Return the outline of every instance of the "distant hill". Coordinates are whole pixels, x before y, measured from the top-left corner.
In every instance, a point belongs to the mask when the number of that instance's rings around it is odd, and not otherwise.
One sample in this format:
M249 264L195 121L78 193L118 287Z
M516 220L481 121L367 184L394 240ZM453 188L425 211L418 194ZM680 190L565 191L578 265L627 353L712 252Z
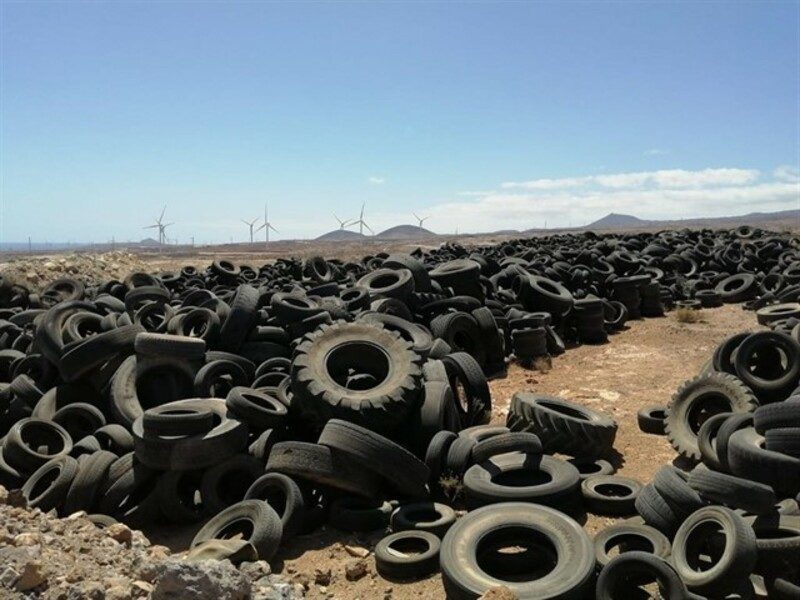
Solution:
M147 237L149 238L142 239L138 244L138 245L143 246L159 246L160 244L157 240Z
M364 239L366 236L358 232L342 229L337 229L324 234L316 238L317 240L326 241L355 241Z
M436 236L436 234L422 227L410 225L400 225L388 229L377 234L375 237L382 239L410 239L430 237Z
M610 213L604 217L586 226L587 229L595 229L637 227L647 224L648 222L631 215L620 214L616 213Z

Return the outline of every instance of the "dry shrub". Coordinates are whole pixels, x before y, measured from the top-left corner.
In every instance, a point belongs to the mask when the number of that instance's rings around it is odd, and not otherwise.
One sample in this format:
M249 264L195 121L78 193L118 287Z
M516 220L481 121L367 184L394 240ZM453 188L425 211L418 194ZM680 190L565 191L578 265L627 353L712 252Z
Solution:
M687 308L678 308L675 312L675 317L678 322L683 323L697 323L703 321L701 311L695 309Z

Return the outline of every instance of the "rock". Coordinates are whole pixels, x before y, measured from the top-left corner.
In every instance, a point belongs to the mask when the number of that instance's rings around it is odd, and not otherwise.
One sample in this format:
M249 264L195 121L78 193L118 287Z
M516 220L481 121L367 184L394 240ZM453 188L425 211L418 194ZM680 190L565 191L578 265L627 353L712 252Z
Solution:
M239 566L240 571L252 580L256 580L271 575L271 568L268 562L263 560L258 560L251 562L242 562Z
M327 586L331 583L332 575L331 569L321 569L317 568L315 571L315 575L314 580L317 585L322 586Z
M357 546L345 545L344 547L347 553L354 557L361 558L366 558L370 552L365 548Z
M31 533L23 533L16 536L13 541L13 544L18 547L23 546L32 546L38 544L40 541L40 536L35 533Z
M31 590L44 583L47 580L42 572L42 566L40 562L36 561L31 561L24 564L20 576L16 581L14 586L18 591L23 592Z
M9 492L5 487L1 486L0 487L0 505L3 505L8 503Z
M122 544L130 545L132 538L132 530L122 523L115 523L110 525L104 529L105 533L112 539Z
M345 566L345 575L347 580L354 581L361 579L367 574L367 563L361 559L354 559L347 562Z
M0 573L0 585L10 589L16 582L20 578L20 573L13 568L9 566L4 569Z
M128 588L121 586L113 586L111 587L107 587L105 593L105 600L131 600L132 596L131 592Z
M131 587L131 596L134 598L145 598L149 596L152 592L154 588L152 584L145 581L137 580L139 581L134 581Z
M505 586L497 586L487 590L478 600L518 600L518 597L512 590Z
M234 564L238 564L244 561L258 561L258 553L254 545L246 540L238 539L223 540L219 539L210 539L190 549L186 555L186 560L195 562L199 561L214 560L228 560Z
M248 600L252 595L251 585L244 575L227 562L211 560L194 562L183 562L175 560L170 560L160 565L160 571L154 582L154 586L151 596L152 600L177 600L185 598L196 600Z
M27 508L27 501L23 494L21 489L17 489L15 490L10 490L7 497L6 504L7 504L13 507L23 508Z

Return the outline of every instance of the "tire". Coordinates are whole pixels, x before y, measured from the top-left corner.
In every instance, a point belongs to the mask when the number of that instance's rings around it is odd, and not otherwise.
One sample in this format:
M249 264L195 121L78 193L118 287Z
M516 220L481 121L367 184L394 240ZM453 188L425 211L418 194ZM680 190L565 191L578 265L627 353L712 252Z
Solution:
M671 465L665 465L656 472L652 482L655 489L671 508L675 515L683 519L706 504L702 498L688 483L688 475Z
M215 414L215 422L220 423L205 433L179 437L158 437L144 434L143 417L135 420L132 430L136 457L144 464L159 470L176 470L199 469L214 465L246 448L247 442L247 430L244 424L237 420L228 418L224 401L217 399L189 399L172 402L161 406L160 410L195 410L201 412L211 412Z
M782 453L795 458L800 458L800 427L788 427L784 428L776 428L767 431L765 435L765 448L768 450Z
M473 508L501 502L531 502L544 505L561 507L577 500L580 481L577 469L565 461L547 455L535 456L516 453L495 456L487 461L471 466L464 475L463 481L465 500L468 507Z
M29 507L38 508L44 512L59 508L66 498L68 490L78 471L78 463L73 457L64 456L47 462L30 476L22 487L22 493Z
M619 554L634 551L646 552L665 560L670 556L671 546L669 539L662 533L653 527L641 524L617 523L604 528L594 536L595 557L598 568L602 570L612 559L609 553L613 547L619 547Z
M762 483L772 487L778 492L793 496L800 491L800 459L762 448L763 438L757 434L754 429L743 429L733 433L730 439L728 458L731 471L734 475Z
M662 496L658 492L652 484L648 484L643 487L636 499L635 504L635 508L646 524L660 531L669 537L671 537L680 525L681 519Z
M740 273L727 277L719 282L715 288L721 299L726 303L739 303L754 298L758 290L758 286L754 275L747 273Z
M381 481L378 475L355 464L348 455L323 445L300 442L279 442L272 447L266 467L269 472L274 471L317 484L334 488L355 495L368 498L373 498L379 495Z
M110 424L99 428L94 432L94 436L100 445L101 449L108 450L119 456L126 454L134 451L134 442L133 437L129 431L122 426L117 424Z
M248 335L255 325L259 295L258 290L249 285L245 284L238 287L231 303L230 312L222 324L220 331L220 346L224 351L235 352L240 349Z
M92 512L99 493L100 488L104 481L111 465L118 458L108 451L99 451L89 455L79 463L78 473L73 479L66 496L63 508L63 513L66 517L80 510L84 510L88 513Z
M257 550L259 559L268 561L274 556L278 549L282 538L282 531L281 520L271 506L265 502L258 500L244 500L229 507L210 519L197 533L189 546L193 548L206 541L214 539L229 539L235 535L241 534L243 539L251 543ZM247 528L243 527L246 522ZM249 534L245 533L249 529Z
M264 464L257 459L246 454L239 454L211 467L204 472L201 483L201 498L208 514L216 514L227 507L245 499L245 494L251 486L264 472Z
M434 436L431 440L426 451L424 461L429 470L429 487L431 491L440 491L440 478L446 467L446 461L449 449L458 437L455 433L448 431L441 431Z
M377 324L360 322L352 323L337 322L331 325L323 325L303 339L296 349L292 369L292 390L299 406L306 415L321 425L334 417L353 421L378 430L387 431L400 424L416 399L421 378L421 357L411 350L411 345L394 332L390 332ZM381 383L363 390L346 388L346 371L355 367L359 373L365 373Z
M521 452L525 454L538 455L542 454L542 444L538 437L534 434L526 432L511 432L494 436L479 442L472 449L472 462L476 463L480 463L491 458L496 455L511 452Z
M440 554L440 564L445 591L449 599L477 599L492 587L507 586L518 598L557 599L575 599L586 598L587 589L594 570L594 560L592 543L585 531L572 519L552 508L525 503L511 502L484 507L469 513L452 526L443 539ZM547 575L526 581L514 581L508 580L522 573L508 573L505 577L493 575L480 567L478 553L479 547L488 545L494 550L520 538L524 533L554 549L555 564ZM508 566L527 575L536 566L529 564Z
M145 332L137 335L134 344L134 349L137 355L144 356L165 356L192 361L205 359L206 343L202 338Z
M639 428L642 432L658 435L665 435L665 430L667 414L667 407L658 405L640 409L637 414L637 420Z
M7 432L3 445L3 454L7 463L22 473L30 474L49 461L69 454L72 448L72 439L66 430L61 426L53 422L30 418L26 418L15 423ZM45 452L39 451L42 447L46 448Z
M720 462L717 452L716 443L716 436L722 424L735 413L718 413L706 420L700 428L697 435L698 443L698 448L700 452L702 463L715 471L724 472L725 469Z
M207 509L201 493L201 486L204 472L193 470L185 471L169 471L159 476L156 488L162 514L169 522L179 524L188 524L197 522L212 513Z
M697 438L697 434L705 419L722 412L744 413L753 411L757 406L756 398L752 393L737 377L724 373L716 372L699 376L684 382L670 401L665 431L669 442L680 455L698 462L701 457Z
M251 431L262 431L273 428L280 428L285 424L288 413L287 407L277 399L261 391L244 387L235 387L228 394L225 401L227 407L234 416L246 424Z
M239 386L246 386L249 382L246 373L242 367L231 361L216 360L207 363L199 369L194 379L194 392L197 397L226 397L232 388Z
M332 526L343 531L354 532L366 532L386 529L389 523L392 507L390 503L380 500L376 501L355 497L342 497L333 502L330 507L329 522Z
M632 479L615 475L597 475L581 480L581 491L585 506L589 512L596 514L626 516L636 514L635 501L642 487L641 483Z
M723 472L730 472L729 457L729 441L733 433L745 428L752 427L753 423L754 413L734 413L722 423L717 433L716 440L716 454L721 468L719 470Z
M472 464L472 452L477 443L473 437L459 436L450 446L445 461L445 465L444 472L449 476L457 479L461 479L466 471Z
M615 472L613 465L608 461L601 459L577 458L571 458L566 461L574 466L578 470L580 479L583 480L589 477L599 475L613 475Z
M396 298L405 301L414 290L414 279L410 270L404 268L396 269L381 268L367 274L362 277L356 282L356 286L368 289L371 298Z
M456 398L456 406L460 413L462 428L488 423L491 417L491 395L487 380L482 369L474 357L464 352L453 352L444 357L442 361L446 369L451 388L455 396L460 388L464 393L464 398Z
M614 557L603 569L598 578L595 599L600 600L619 600L623 598L635 598L640 591L638 584L643 581L648 582L654 580L658 582L659 598L666 600L699 600L697 596L690 594L685 585L675 570L664 559L645 552L631 551Z
M517 391L512 398L506 425L513 431L528 431L539 436L545 452L550 453L558 452L574 456L598 457L608 454L612 448L617 430L617 423L605 414L552 397Z
M800 398L793 397L782 402L761 406L757 408L753 414L753 426L757 432L763 435L770 429L777 428L800 427Z
M418 324L390 314L371 312L365 312L358 316L358 321L375 322L380 323L385 329L396 332L405 340L411 342L413 351L424 357L429 355L433 340L431 333Z
M790 575L797 572L798 565L800 565L800 517L777 514L773 514L756 517L746 517L745 521L752 527L756 535L756 543L758 554L758 559L755 571L760 574L771 577Z
M244 498L245 500L256 499L266 501L279 514L283 530L282 541L287 541L291 539L301 531L306 512L304 499L301 489L293 479L280 473L267 473L256 479L246 492Z
M774 511L774 505L778 501L772 488L766 485L756 482L726 474L712 471L702 466L698 466L689 474L688 484L710 503L723 505L733 508L738 508L753 514L764 514Z
M753 390L757 397L763 401L782 400L788 396L790 391L796 387L800 378L800 343L789 336L778 332L757 332L747 337L738 347L734 360L734 364L738 377ZM780 365L780 359L759 359L754 364L754 358L767 350L782 351L788 366L779 373L770 370Z
M345 454L364 469L372 471L384 478L385 483L392 487L396 492L409 497L427 497L426 486L430 473L426 465L405 449L384 437L360 426L344 421L333 419L325 425L319 439L319 444L331 447ZM390 472L385 471L386 465L393 465Z
M778 320L790 318L800 318L800 304L793 302L768 306L761 308L756 311L756 318L759 324L764 325L768 325L773 322Z
M414 446L420 454L425 451L433 438L440 431L450 431L457 432L460 428L460 417L458 413L450 386L447 382L429 381L423 384L423 401L419 411L419 421L413 433Z
M168 405L164 405L146 410L142 417L142 426L146 435L159 436L179 436L204 435L213 429L215 414L207 410L195 410L187 408L175 408Z
M439 554L441 543L438 537L425 531L403 531L386 536L380 540L375 548L375 557L376 569L381 576L389 580L407 581L421 579L437 571L439 564ZM402 550L408 547L414 552L406 554Z
M390 519L392 531L397 532L409 530L424 531L435 535L441 539L456 521L455 511L447 505L431 502L417 502L419 503L404 504L394 510Z
M738 515L729 509L718 506L710 506L701 509L689 516L679 528L674 538L672 552L672 563L677 573L689 588L700 593L721 594L735 589L737 583L748 577L755 567L757 556L756 536L752 528ZM699 570L696 565L697 557L692 555L699 551L699 544L708 540L712 532L716 533L717 527L725 538L724 551L712 567Z
M464 352L470 355L482 366L486 363L486 351L483 341L482 331L472 315L464 312L454 312L438 316L431 320L430 326L433 337L442 339L451 347L454 352Z
M736 370L733 361L733 357L742 341L750 335L750 332L743 332L732 336L723 341L714 351L712 359L713 369L719 372L725 372L732 375L736 375Z
M64 352L58 363L60 373L64 381L72 382L87 374L118 355L133 353L135 337L146 330L139 325L129 325L116 328L110 331L98 334L80 342L74 343L64 347Z

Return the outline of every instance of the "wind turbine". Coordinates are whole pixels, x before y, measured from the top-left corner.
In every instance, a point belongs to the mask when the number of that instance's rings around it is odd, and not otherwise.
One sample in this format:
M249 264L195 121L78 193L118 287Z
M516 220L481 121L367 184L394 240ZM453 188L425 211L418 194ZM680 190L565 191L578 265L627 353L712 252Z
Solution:
M265 232L265 241L267 245L269 242L269 233L271 229L275 234L279 232L273 227L268 218L268 205L266 202L265 204L264 223L255 231L257 232L264 228Z
M254 229L253 229L255 224L259 219L258 217L249 222L245 220L241 220L244 224L248 225L249 231L250 243L253 244Z
M341 220L335 213L333 215L337 222L339 222L340 226L340 230L344 230L347 226L351 225L350 221L345 220Z
M351 225L359 225L359 233L363 236L363 228L366 227L374 236L374 232L364 220L363 217L364 217L365 203L362 203L362 206L359 219L352 222Z
M158 243L163 246L166 242L166 237L165 233L166 227L173 225L175 223L168 223L164 224L162 221L166 209L166 205L165 205L159 218L157 219L155 224L148 226L144 227L144 229L158 229Z
M412 212L414 216L418 221L418 225L421 229L422 228L424 221L428 219L430 217L428 216L420 218L417 214Z

